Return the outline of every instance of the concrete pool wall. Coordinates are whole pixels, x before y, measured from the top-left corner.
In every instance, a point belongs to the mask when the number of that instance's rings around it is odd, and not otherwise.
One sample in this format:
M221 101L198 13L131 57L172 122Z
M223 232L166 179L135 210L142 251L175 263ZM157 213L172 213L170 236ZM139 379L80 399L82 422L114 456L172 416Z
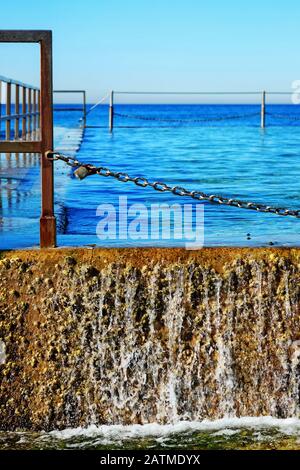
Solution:
M300 353L300 249L209 248L191 252L179 249L154 249L62 249L1 252L0 265L0 430L47 430L96 424L167 423L180 419L191 420L213 419L228 416L250 416L299 417Z

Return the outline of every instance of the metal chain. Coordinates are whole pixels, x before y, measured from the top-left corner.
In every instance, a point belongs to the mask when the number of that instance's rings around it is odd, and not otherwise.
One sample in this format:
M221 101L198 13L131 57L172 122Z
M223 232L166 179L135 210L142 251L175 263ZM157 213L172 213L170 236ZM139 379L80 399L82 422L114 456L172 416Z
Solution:
M265 114L270 116L273 117L281 119L285 119L289 120L300 121L300 116L293 115L281 114L266 112Z
M255 117L261 114L258 112L239 115L223 116L216 117L212 116L213 117L208 117L192 119L178 119L160 118L145 116L131 115L120 113L114 111L114 115L119 117L131 119L143 120L148 121L171 122L176 122L185 123L192 122L197 123L202 122L221 121L235 119L241 119L251 117Z
M69 166L73 168L78 168L77 173L80 169L84 170L82 174L78 173L79 179L82 179L89 175L96 174L106 177L112 177L122 182L131 182L140 187L150 187L159 192L170 192L177 196L183 196L190 197L196 200L203 201L208 201L209 203L229 206L252 210L265 213L271 213L282 216L290 216L300 218L300 210L295 210L284 208L271 206L266 204L251 202L238 199L225 197L220 195L209 194L199 191L191 191L179 186L170 186L162 182L152 182L143 177L132 177L124 172L116 172L104 167L99 167L81 162L74 158L57 152L47 152L48 159L53 160L60 160L64 162Z

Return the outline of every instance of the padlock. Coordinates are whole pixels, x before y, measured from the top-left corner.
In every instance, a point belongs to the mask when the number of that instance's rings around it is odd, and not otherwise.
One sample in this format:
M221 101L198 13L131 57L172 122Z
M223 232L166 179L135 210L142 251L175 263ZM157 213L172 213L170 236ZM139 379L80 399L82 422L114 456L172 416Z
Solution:
M82 166L78 168L74 171L74 175L79 179L82 180L88 176L88 175L92 173L85 167Z

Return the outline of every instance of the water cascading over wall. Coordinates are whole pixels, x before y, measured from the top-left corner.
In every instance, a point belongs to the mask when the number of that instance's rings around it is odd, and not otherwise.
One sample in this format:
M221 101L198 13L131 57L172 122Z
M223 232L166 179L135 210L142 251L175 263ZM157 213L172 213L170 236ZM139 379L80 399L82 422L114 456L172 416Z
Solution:
M189 252L178 249L55 250L5 253L0 262L0 429L49 429L83 426L91 424L167 423L182 420L214 419L226 416L258 416L291 417L300 416L300 249L219 249L215 248Z

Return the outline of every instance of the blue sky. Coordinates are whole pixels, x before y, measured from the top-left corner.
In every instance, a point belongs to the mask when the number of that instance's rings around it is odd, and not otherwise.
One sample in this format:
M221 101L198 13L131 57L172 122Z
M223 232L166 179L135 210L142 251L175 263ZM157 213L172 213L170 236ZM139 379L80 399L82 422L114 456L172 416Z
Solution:
M300 0L272 1L196 0L54 0L45 1L26 0L2 1L0 20L0 29L52 29L54 36L54 87L59 88L87 88L90 103L96 100L108 89L151 90L257 90L265 89L289 91L293 80L300 79L299 61L300 47ZM0 45L0 74L30 82L38 82L38 48L34 46Z

